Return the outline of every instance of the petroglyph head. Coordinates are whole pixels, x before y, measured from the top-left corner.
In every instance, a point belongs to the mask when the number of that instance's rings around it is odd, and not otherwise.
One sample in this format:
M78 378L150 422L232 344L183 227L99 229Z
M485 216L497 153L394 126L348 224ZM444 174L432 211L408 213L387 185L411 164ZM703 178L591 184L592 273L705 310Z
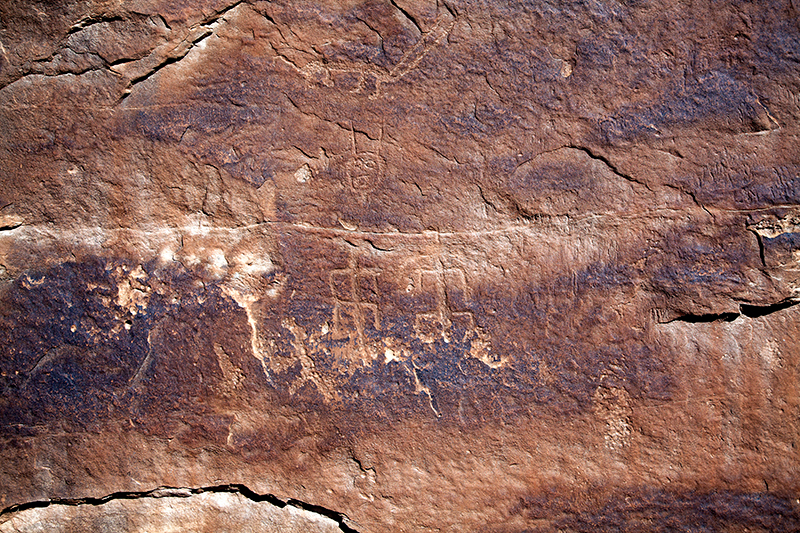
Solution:
M346 166L348 181L351 187L355 190L367 190L371 189L379 182L382 177L382 171L383 167L382 160L377 154L369 153L359 153L347 161Z

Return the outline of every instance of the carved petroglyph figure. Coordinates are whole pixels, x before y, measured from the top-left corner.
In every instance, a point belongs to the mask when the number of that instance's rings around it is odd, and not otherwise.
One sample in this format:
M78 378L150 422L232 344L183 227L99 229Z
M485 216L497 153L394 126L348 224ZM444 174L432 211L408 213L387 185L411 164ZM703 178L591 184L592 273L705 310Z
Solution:
M354 192L362 194L375 188L382 178L385 164L381 154L381 150L384 130L381 128L377 152L365 151L358 151L356 143L355 131L351 124L351 153L345 164L347 178L347 182Z
M373 65L352 61L327 61L320 59L311 61L300 67L290 58L285 56L279 51L281 47L273 47L280 58L295 69L309 82L321 84L325 86L334 86L334 74L354 74L358 76L358 81L355 88L349 92L359 94L367 94L370 99L380 98L382 86L395 82L418 67L423 58L439 43L449 35L455 24L456 20L453 14L446 10L441 13L432 29L423 35L402 57L392 68L388 69Z
M492 352L489 337L478 325L470 305L472 296L464 269L458 266L447 264L440 254L420 256L406 261L401 268L409 270L407 291L418 294L429 302L428 309L415 314L414 329L418 338L429 345L440 339L447 343L454 342L465 342L469 344L469 356L480 360L488 366L495 368L505 365L505 360Z
M440 258L435 258L427 268L422 268L413 273L414 279L411 283L423 293L434 295L434 301L430 311L417 313L415 317L415 330L420 339L428 343L433 343L438 336L447 342L465 339L469 333L475 330L475 323L473 313L467 308L468 290L465 274L461 269L445 267ZM453 339L452 334L455 334L458 338Z
M379 296L377 278L382 270L365 268L359 265L359 251L351 250L347 268L332 270L329 275L329 283L334 303L332 320L334 334L343 336L355 332L359 342L363 342L365 328L371 327L380 330L380 318L378 304Z

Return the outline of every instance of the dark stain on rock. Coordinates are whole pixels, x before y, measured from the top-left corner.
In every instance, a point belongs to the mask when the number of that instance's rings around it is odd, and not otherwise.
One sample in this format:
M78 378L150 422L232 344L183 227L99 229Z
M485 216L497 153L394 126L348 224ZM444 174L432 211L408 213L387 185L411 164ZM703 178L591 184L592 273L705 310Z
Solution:
M669 131L676 131L697 126L716 131L735 133L751 133L769 130L778 126L770 118L769 110L763 105L752 88L723 71L705 73L687 81L681 80L669 91L668 96L660 98L658 102L650 102L625 106L599 125L599 137L612 145L644 138L655 138Z
M548 531L566 529L579 532L608 531L630 532L643 530L660 532L687 531L707 533L737 530L784 532L796 531L800 526L800 510L795 499L769 493L745 493L726 491L705 493L695 492L673 492L651 489L638 489L604 500L602 496L580 495L576 494L574 500L561 497L533 496L522 498L514 511L533 519L545 520L549 524ZM536 527L530 531L540 531Z
M99 258L80 263L62 263L42 272L26 272L4 293L0 317L0 343L4 348L2 371L4 398L1 418L8 423L3 427L48 425L56 422L74 424L76 428L91 428L111 417L142 414L158 419L161 413L182 409L191 412L199 398L216 396L215 388L223 378L214 354L213 340L225 345L243 336L241 327L225 331L214 330L215 325L243 320L241 310L210 283L202 290L195 282L195 277L174 267L158 268L146 264L135 279L127 277L137 268L128 261ZM132 279L142 299L121 301L122 290L129 290ZM259 376L244 360L237 360L252 376ZM240 341L236 354L245 352Z

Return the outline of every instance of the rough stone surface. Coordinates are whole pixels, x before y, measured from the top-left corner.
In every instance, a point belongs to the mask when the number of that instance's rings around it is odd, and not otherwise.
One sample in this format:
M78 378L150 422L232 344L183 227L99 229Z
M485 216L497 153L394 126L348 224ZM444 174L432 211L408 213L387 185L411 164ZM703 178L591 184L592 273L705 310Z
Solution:
M134 532L151 507L171 503L211 532L230 515L213 511L222 499L263 521L295 520L234 493L194 493L187 499L111 499L94 506L34 505L175 487L238 485L283 501L302 501L354 531L796 531L800 524L800 219L800 6L796 1L657 1L339 0L335 1L5 0L0 5L0 501L6 530L37 515L68 525L122 519Z

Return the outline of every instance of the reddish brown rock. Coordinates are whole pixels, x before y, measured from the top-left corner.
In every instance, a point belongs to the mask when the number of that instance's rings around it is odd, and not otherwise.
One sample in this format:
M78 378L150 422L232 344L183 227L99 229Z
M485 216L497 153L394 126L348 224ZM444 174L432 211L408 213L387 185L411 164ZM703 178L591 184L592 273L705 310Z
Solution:
M0 162L0 388L0 529L42 522L69 531L91 526L132 530L173 526L147 522L165 489L200 530L294 527L305 519L347 531L792 531L800 527L799 383L800 375L800 56L799 7L787 0L770 3L374 1L342 2L7 2L0 6Z

